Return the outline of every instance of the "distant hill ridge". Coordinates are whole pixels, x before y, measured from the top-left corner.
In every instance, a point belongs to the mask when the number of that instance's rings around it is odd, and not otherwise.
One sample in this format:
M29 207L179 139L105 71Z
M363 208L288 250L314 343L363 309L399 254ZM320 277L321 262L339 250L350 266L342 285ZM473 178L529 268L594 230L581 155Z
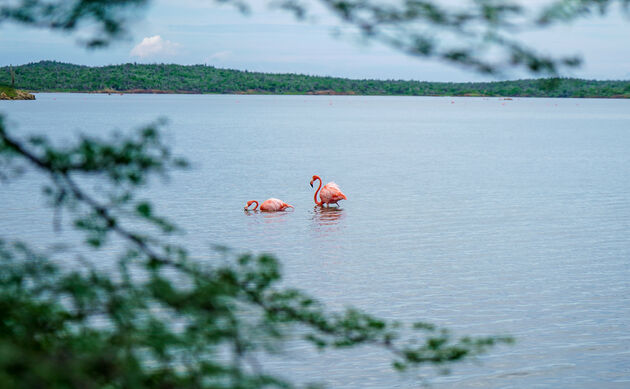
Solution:
M551 79L537 79L489 82L471 82L461 83L394 80L363 80L295 74L276 74L224 69L203 65L147 64L125 64L94 67L51 61L42 61L14 67L16 76L15 88L38 92L177 93L298 94L331 94L423 96L479 96L530 97L575 97L630 98L630 81L602 81L567 78ZM0 67L0 84L10 84L9 67Z

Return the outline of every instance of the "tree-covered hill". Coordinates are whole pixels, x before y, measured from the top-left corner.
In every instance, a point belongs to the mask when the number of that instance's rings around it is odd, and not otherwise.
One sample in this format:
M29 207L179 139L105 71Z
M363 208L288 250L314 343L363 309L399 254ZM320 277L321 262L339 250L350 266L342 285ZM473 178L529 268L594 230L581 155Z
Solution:
M119 91L124 92L215 93L310 94L404 95L423 96L497 96L566 97L605 97L630 98L630 81L598 81L566 78L467 83L429 82L394 80L361 80L293 74L275 74L222 69L204 65L149 64L127 64L98 67L83 66L51 61L42 61L14 67L16 88L42 92L62 91L73 92ZM0 70L0 84L10 82L10 69L3 66Z

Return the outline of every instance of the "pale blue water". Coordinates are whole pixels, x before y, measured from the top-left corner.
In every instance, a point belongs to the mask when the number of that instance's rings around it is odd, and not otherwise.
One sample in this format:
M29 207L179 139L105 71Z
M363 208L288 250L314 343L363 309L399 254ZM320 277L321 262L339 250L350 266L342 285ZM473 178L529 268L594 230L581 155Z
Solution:
M407 321L426 320L449 327L461 334L511 334L518 340L514 346L497 348L477 363L458 365L450 376L431 379L435 388L522 388L527 387L630 388L630 100L437 98L286 96L215 96L38 94L36 102L0 102L0 109L23 133L46 132L60 140L79 132L98 133L133 128L165 115L170 121L168 133L176 151L187 155L194 163L192 171L176 174L166 186L154 185L148 195L188 232L184 239L196 250L198 260L209 260L211 244L275 253L283 262L287 284L300 287L325 300L333 309L353 305L385 317ZM286 358L267 362L270 368L298 381L323 381L336 388L405 388L418 386L417 380L391 372L386 358L371 349L319 355L300 344L289 344ZM50 211L40 211L41 197L33 176L0 188L0 236L13 237L28 235L42 244L70 236L53 237ZM314 208L309 180L314 173L339 185L348 197L339 210L323 212ZM282 214L246 214L242 209L248 199L264 200L273 196L295 205L295 212Z

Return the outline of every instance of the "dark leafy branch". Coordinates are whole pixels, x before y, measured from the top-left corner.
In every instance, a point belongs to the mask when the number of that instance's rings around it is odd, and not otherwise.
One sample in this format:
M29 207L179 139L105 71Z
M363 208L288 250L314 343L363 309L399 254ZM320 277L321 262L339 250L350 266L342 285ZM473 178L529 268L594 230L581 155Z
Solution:
M617 3L624 12L628 11L629 0L564 0L552 1L541 11L537 12L524 7L519 2L508 0L474 0L460 3L456 6L446 6L444 2L429 0L407 0L399 2L392 2L377 0L319 0L332 14L337 16L344 24L352 26L366 39L379 41L413 56L443 61L482 73L498 74L510 69L523 69L533 73L556 75L564 68L578 66L581 61L577 55L559 58L541 53L518 38L519 32L543 28L558 22L568 22L594 13L605 14ZM308 17L311 2L300 0L279 0L272 2L275 6L291 11L299 18Z
M127 251L118 259L118 272L103 272L95 269L94 262L102 263L102 252L94 251L92 261L83 259L79 268L66 265L73 261L66 252L41 254L29 249L27 245L0 241L0 314L0 386L43 387L211 388L292 387L292 383L265 373L259 358L269 350L268 344L278 344L296 333L319 349L342 348L370 345L391 352L395 369L404 370L430 365L441 366L481 354L497 343L509 343L511 339L504 337L456 338L447 331L423 322L409 328L354 309L331 314L321 302L301 291L280 286L281 273L277 260L270 256L236 255L234 260L219 265L212 261L192 262L185 247L161 243L159 235L141 234L126 225L136 219L148 222L168 234L172 230L163 228L166 219L155 217L153 207L146 201L134 202L134 191L154 175L163 175L182 164L164 145L155 126L150 126L131 137L118 137L109 142L86 137L73 146L56 147L41 137L24 141L11 136L0 121L0 151L4 168L20 163L44 172L50 179L47 195L57 200L52 204L73 217L75 227L86 234L88 244L99 247L111 233L127 244ZM107 205L81 186L88 178L101 180L99 185L115 192L122 186L126 186L124 200ZM136 212L121 212L126 206Z
M608 13L610 9L616 6L627 15L630 8L630 0L560 0L552 2L543 9L538 16L536 21L539 25L543 26L558 22L568 22L581 17L590 16L594 14L602 16Z
M16 1L3 1L0 5L0 24L6 21L10 21L29 26L69 32L77 30L90 30L91 36L85 40L84 44L88 47L98 47L107 45L111 40L119 38L127 32L126 27L132 19L135 19L134 13L147 4L149 0L18 0Z
M106 240L108 233L113 232L128 240L133 241L149 254L151 248L146 238L142 238L141 234L126 230L118 221L116 214L131 205L139 216L167 233L173 232L176 228L163 218L153 214L150 204L143 201L134 202L133 188L146 183L149 175L160 175L164 177L169 168L184 168L188 163L183 159L171 156L170 151L162 142L157 128L164 123L162 121L138 131L136 136L125 137L120 134L115 134L112 141L104 141L84 136L76 146L55 148L45 137L31 137L25 144L8 136L2 126L2 117L0 117L0 152L5 154L5 164L9 165L17 155L50 176L52 185L46 186L45 192L56 208L67 207L76 212L75 205L87 205L87 216L77 217L74 221L75 227L88 233L87 242L97 248ZM103 177L111 182L111 188L102 194L111 201L106 204L81 189L73 177L75 174Z
M394 2L382 0L266 0L270 6L290 11L300 19L311 17L315 3L322 5L345 26L350 26L367 40L378 41L411 55L445 62L483 73L498 74L509 69L521 69L540 74L557 75L565 68L577 66L581 60L578 56L558 57L539 52L519 39L518 32L540 29L559 22L567 22L594 14L606 14L616 6L623 12L628 13L630 0L552 0L540 11L534 11L513 0L469 0L450 7L437 0L407 0ZM149 0L20 0L0 6L0 24L10 21L32 26L70 32L76 30L85 31L88 25L91 36L84 43L89 47L103 46L125 35L127 26L139 9L149 4ZM249 0L216 0L212 2L231 4L246 13L250 11Z

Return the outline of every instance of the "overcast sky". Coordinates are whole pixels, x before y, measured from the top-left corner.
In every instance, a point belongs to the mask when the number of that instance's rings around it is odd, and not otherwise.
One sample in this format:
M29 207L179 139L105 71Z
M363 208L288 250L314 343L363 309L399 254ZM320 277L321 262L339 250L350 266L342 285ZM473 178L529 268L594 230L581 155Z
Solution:
M21 64L43 60L54 60L86 65L104 65L130 62L194 64L204 63L218 67L270 72L287 72L357 78L406 79L437 81L468 81L486 79L474 73L443 63L409 57L377 44L363 44L350 34L345 34L340 37L333 34L334 20L322 15L317 22L299 22L286 12L261 9L246 17L230 6L218 6L209 1L181 0L156 0L142 15L139 21L133 25L130 37L103 50L89 51L77 45L75 36L27 28L12 24L0 24L0 65ZM543 52L563 55L580 54L585 62L580 68L565 75L596 79L630 79L630 20L616 11L604 18L594 17L576 23L526 35L526 41ZM507 78L518 78L524 75L512 73Z

